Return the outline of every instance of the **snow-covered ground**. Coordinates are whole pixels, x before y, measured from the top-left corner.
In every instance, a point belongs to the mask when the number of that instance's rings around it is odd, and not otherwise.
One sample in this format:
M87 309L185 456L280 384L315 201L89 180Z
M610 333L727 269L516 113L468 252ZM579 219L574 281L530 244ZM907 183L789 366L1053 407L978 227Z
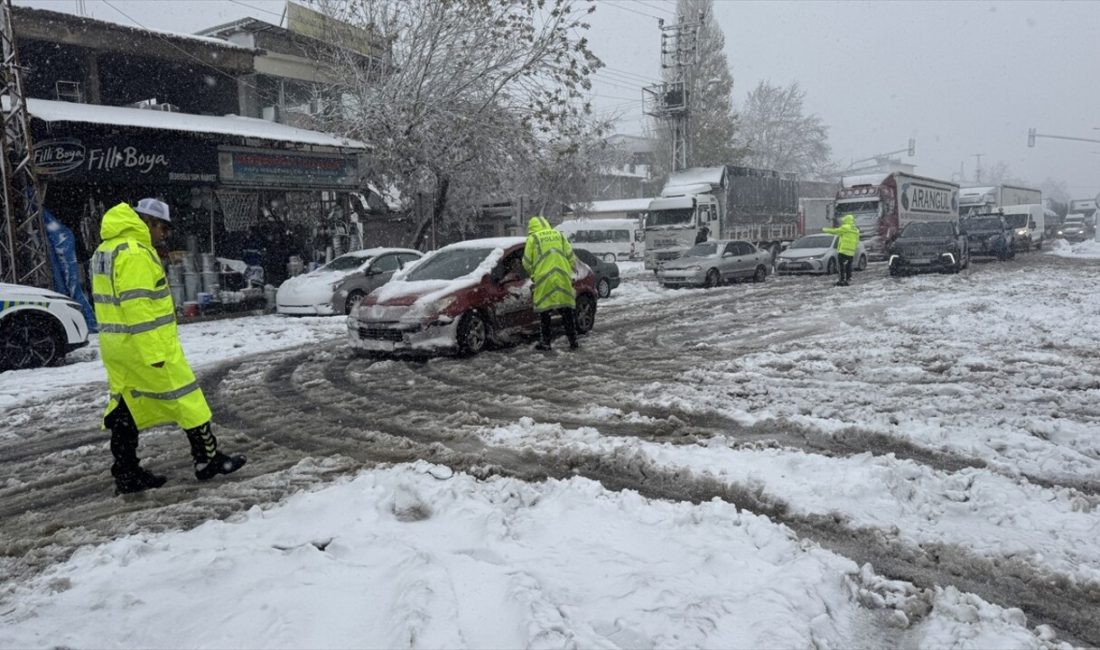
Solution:
M1061 644L1053 631L1021 613L949 587L918 588L883 576L794 532L785 524L716 499L698 504L650 499L579 477L533 483L497 477L484 480L421 461L372 470L185 532L139 533L84 549L26 582L0 582L0 647L242 647L713 647L1049 647ZM780 503L792 517L833 517L854 529L874 531L903 545L965 549L974 558L1090 591L1100 590L1100 437L1100 299L1082 269L1099 272L1100 244L1057 242L1044 254L1067 259L1045 275L994 262L965 275L885 279L880 265L856 276L856 284L802 310L760 314L780 332L803 334L764 343L744 351L712 328L695 345L714 352L709 361L664 382L638 385L618 396L623 408L591 407L589 427L561 424L551 415L485 426L478 433L486 445L565 457L589 454L628 460L642 468L749 487L761 502ZM679 445L601 432L604 422L645 422L632 403L721 416L751 431L812 431L827 437L880 436L971 463L949 470L888 453L833 456L728 434ZM197 372L233 358L308 345L344 335L343 317L293 319L269 316L186 325L179 332ZM13 437L24 407L77 391L107 390L94 342L63 367L0 374L0 404ZM662 290L637 263L620 264L625 281L601 310L637 312L692 300L705 292ZM769 278L774 292L829 281L824 278Z

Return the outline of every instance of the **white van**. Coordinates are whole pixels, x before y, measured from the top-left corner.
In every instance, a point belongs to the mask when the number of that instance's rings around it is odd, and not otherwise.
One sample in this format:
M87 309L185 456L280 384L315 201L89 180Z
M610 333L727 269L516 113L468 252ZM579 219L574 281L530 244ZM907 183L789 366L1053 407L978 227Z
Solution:
M1026 204L1022 205L1006 206L998 210L1003 213L1006 224L1014 232L1016 251L1035 249L1041 249L1045 235L1045 212L1042 204Z
M606 261L629 260L637 260L643 257L644 236L640 220L636 219L624 218L620 219L584 219L563 221L556 229L566 235L575 248L583 248Z

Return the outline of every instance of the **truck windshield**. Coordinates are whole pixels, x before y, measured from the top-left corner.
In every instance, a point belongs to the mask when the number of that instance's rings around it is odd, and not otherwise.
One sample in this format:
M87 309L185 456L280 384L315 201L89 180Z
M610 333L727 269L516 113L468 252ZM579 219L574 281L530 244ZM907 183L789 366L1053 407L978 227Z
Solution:
M1007 226L1011 228L1022 228L1027 226L1029 215L1020 213L1022 214L1006 214L1004 218Z
M870 201L860 201L846 202L838 204L835 209L835 214L838 218L848 214L852 214L858 218L861 215L868 215L877 216L879 203L877 199Z
M684 208L681 209L657 210L649 212L646 221L646 227L658 226L691 225L694 212L694 208Z

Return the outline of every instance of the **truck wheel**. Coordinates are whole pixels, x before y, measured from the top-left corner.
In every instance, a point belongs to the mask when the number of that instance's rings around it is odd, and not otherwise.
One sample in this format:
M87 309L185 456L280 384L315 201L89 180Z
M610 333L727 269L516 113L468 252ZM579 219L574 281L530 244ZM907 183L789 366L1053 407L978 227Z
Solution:
M716 287L720 284L721 278L718 270L712 268L707 272L704 283L704 288L711 288Z

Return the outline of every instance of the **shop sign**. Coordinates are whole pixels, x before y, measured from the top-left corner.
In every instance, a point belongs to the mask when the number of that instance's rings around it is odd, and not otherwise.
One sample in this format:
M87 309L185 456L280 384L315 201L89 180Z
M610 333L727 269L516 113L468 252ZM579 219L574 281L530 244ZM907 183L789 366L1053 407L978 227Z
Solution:
M198 143L162 142L153 141L135 142L122 137L102 138L65 137L38 141L34 147L34 165L37 173L47 179L58 179L87 182L120 183L216 182L217 178L213 171L214 161L212 148Z
M251 185L271 187L328 188L344 188L357 187L360 183L357 157L334 154L319 154L265 150L237 149L222 147L219 151L219 175L222 183Z

